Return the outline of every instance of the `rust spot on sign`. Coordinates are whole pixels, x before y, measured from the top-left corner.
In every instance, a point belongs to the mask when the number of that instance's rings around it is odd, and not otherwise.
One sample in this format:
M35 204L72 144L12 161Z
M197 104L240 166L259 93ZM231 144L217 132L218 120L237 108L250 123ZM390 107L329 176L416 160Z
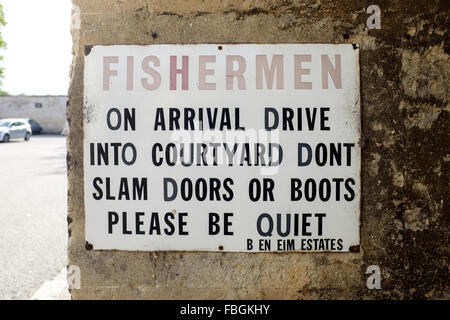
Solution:
M84 49L85 56L88 56L90 53L93 47L92 45L86 45Z
M93 250L93 245L91 244L87 241L86 240L85 246L86 250Z
M360 252L360 246L358 245L352 245L354 246L350 246L349 251L352 252L356 252L354 253Z

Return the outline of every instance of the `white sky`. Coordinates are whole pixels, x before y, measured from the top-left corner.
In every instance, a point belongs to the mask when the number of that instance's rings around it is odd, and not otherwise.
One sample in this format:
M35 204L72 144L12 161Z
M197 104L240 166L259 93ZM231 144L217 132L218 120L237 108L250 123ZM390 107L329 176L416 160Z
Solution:
M30 95L66 95L68 90L70 65L72 57L71 52L72 47L70 30L71 16L71 0L0 0L4 8L5 18L7 25L0 30L7 45L7 50L0 50L0 55L4 55L4 60L0 63L5 69L2 89L13 95L23 94Z

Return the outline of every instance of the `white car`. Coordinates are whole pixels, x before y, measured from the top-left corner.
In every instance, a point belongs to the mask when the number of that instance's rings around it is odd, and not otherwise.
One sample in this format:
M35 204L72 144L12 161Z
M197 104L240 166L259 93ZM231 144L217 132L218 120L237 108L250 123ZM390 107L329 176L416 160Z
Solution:
M23 139L27 141L31 138L32 130L30 124L24 119L0 119L0 141L8 142L12 139Z

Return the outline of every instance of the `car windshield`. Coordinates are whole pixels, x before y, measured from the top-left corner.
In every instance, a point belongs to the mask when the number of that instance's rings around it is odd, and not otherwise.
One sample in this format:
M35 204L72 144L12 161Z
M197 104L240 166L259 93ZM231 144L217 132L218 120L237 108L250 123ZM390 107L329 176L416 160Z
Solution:
M10 126L10 122L4 121L0 121L0 127L9 127Z

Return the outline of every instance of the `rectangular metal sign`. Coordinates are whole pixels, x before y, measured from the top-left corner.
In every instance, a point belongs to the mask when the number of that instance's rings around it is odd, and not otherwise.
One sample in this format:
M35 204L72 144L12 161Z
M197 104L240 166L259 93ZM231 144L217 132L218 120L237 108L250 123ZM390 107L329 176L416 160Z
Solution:
M360 142L359 51L355 44L255 44L223 45L201 44L197 45L100 46L86 47L84 80L84 177L86 242L94 249L153 251L230 251L241 252L306 251L328 251L349 252L359 245L360 190Z

